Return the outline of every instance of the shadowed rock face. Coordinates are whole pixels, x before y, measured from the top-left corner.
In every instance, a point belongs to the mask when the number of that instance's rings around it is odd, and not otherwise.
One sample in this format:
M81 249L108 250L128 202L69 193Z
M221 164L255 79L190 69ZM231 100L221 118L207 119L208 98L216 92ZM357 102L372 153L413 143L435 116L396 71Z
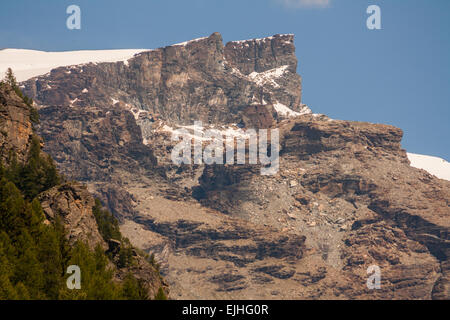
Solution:
M151 168L155 161L152 151L149 147L142 144L142 134L132 114L122 109L112 109L108 111L95 107L84 107L52 106L39 110L42 119L39 132L46 142L46 150L52 150L51 154L63 170L66 176L82 181L99 180L108 180L113 178L112 172L116 166L125 167L129 170L142 168Z
M42 105L40 111L42 123L39 129L47 142L46 149L56 160L65 173L85 181L121 220L123 232L138 246L155 254L172 289L173 297L197 299L215 298L350 299L449 299L449 247L450 183L411 167L401 144L402 131L392 126L334 120L318 115L302 115L292 119L284 119L275 112L275 104L280 103L295 111L301 111L301 87L292 35L278 35L264 39L230 42L224 46L220 35L216 33L208 37L139 54L127 62L91 64L54 69L50 74L24 82L26 92ZM194 165L174 166L169 157L174 144L169 133L157 129L161 122L173 127L179 124L192 124L195 119L216 126L236 124L249 128L280 128L280 170L274 176L260 176L260 166L240 165L214 166ZM366 288L367 268L372 265L380 266L382 276L382 289L373 291Z

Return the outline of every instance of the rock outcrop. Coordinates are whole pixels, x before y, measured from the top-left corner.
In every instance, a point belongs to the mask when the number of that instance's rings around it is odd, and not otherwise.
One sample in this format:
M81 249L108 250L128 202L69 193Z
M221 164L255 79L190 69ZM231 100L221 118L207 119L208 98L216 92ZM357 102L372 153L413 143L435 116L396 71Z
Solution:
M64 170L66 176L81 181L88 181L92 179L107 180L114 175L109 171L115 168L114 163L132 170L136 168L151 168L154 161L151 149L142 144L142 137L141 132L132 115L125 110L115 109L108 111L96 107L74 108L67 106L55 106L46 108L40 110L40 114L43 120L40 127L39 132L46 142L46 150L53 150L51 154Z
M6 84L0 84L0 161L4 166L7 161L11 161L10 156L15 155L18 162L22 163L26 160L31 144L31 140L33 133L33 128L30 119L30 111L28 107L18 95L17 95L12 87Z
M44 213L48 221L53 223L59 218L66 232L70 244L74 244L77 240L87 243L92 250L99 244L105 251L108 247L99 232L97 223L92 211L95 203L94 199L85 186L79 183L67 183L55 187L41 194L39 197Z

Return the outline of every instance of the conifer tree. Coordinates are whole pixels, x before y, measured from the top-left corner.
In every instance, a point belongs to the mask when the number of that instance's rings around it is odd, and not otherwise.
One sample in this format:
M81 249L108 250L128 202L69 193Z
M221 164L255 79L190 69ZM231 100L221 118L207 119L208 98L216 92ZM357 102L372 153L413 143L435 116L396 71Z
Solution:
M5 83L10 85L16 93L23 101L28 107L30 112L30 120L34 123L39 123L39 115L37 111L33 106L33 100L27 96L23 94L17 83L16 77L15 77L11 68L8 68L5 74L4 80L0 83Z
M16 291L10 280L12 274L12 270L13 265L9 261L7 255L3 246L2 242L0 242L0 299L11 300L18 298Z
M12 87L15 88L17 87L17 82L16 77L15 77L11 68L8 68L5 75L4 81Z
M145 285L142 280L140 280L136 279L133 275L129 273L126 277L123 282L121 294L123 299L136 300L149 300L148 291Z

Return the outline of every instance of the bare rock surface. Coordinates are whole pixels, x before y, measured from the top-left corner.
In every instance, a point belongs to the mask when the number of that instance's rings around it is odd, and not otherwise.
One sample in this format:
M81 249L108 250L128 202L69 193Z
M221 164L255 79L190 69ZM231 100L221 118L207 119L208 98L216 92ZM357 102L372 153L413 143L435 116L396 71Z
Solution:
M11 154L15 154L18 162L23 163L28 155L33 131L32 124L30 120L30 112L28 107L9 85L0 85L0 162L5 165Z
M85 186L79 183L67 183L55 187L41 194L39 199L47 219L53 222L59 217L66 231L69 242L72 244L77 241L81 241L89 244L92 249L99 245L105 249L108 247L99 232L97 223L93 214L92 209L95 203L94 199Z

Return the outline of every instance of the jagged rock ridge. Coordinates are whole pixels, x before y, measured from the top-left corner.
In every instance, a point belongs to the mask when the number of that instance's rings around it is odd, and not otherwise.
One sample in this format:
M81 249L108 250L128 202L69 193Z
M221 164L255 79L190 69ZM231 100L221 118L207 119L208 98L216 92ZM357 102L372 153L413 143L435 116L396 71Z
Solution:
M124 108L132 111L136 117L141 116L150 120L155 116L178 124L190 124L195 119L210 123L232 123L240 120L239 114L244 107L256 103L271 105L279 103L295 111L301 111L301 77L296 73L297 63L293 41L293 35L277 35L257 41L231 42L224 46L220 34L215 33L210 36L178 45L174 45L138 54L127 62L90 64L58 68L51 71L49 75L40 76L24 82L24 91L40 104L48 106L91 106L102 107L107 110L115 108Z

